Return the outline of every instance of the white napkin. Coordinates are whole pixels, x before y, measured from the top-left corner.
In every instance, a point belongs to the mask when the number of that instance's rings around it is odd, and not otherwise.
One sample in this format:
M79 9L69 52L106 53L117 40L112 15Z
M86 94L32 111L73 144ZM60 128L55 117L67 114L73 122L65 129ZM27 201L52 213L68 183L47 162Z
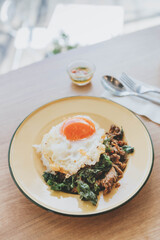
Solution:
M160 124L160 105L152 103L152 102L142 99L136 96L117 97L112 95L109 91L106 90L102 95L102 97L109 99L126 107L132 111L140 115L144 116L148 118L154 122ZM160 94L156 93L146 93L144 96L154 97L154 99L159 99L160 101ZM151 87L151 85L145 84L142 82L138 81L134 79L135 82L142 84L146 86Z

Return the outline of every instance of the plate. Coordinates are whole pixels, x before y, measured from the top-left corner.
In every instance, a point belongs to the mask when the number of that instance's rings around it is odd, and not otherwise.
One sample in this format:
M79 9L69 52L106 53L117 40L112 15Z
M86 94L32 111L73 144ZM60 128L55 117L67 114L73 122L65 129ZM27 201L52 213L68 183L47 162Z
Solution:
M9 166L12 177L14 181L23 194L36 204L48 210L66 215L79 216L86 216L100 214L114 209L124 204L134 197L142 188L148 179L152 170L154 158L154 152L151 138L145 126L136 115L124 107L116 103L102 98L83 96L76 97L69 97L53 101L39 108L30 114L19 126L16 130L12 138L9 149ZM81 201L78 195L71 194L60 192L50 190L48 185L44 181L42 175L44 170L45 170L40 159L32 145L40 143L44 134L48 132L52 126L57 124L64 120L67 117L84 114L89 116L95 121L99 123L100 127L108 130L111 124L115 124L123 127L126 139L129 145L134 146L135 152L129 156L129 160L123 178L119 181L121 185L119 188L113 188L111 192L105 196L101 193L99 196L97 206L93 206L90 202Z

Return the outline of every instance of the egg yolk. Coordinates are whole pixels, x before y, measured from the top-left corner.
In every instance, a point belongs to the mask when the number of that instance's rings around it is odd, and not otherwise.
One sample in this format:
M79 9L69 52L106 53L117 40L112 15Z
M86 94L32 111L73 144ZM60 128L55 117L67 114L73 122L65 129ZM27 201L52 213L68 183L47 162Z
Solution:
M75 141L90 137L95 131L95 126L93 122L85 118L75 117L77 118L71 118L65 121L62 126L61 128L61 132L68 140Z

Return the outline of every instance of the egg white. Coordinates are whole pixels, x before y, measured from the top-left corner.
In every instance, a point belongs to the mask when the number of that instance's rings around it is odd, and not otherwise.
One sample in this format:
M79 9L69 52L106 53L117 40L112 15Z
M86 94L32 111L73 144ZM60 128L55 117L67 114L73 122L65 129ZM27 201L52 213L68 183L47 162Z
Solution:
M43 163L47 170L52 172L57 171L64 173L68 176L75 174L78 170L86 165L93 165L98 162L101 154L105 152L105 147L103 143L105 136L105 130L99 127L99 125L95 122L88 116L82 116L78 115L77 117L82 117L91 120L95 125L95 133L91 136L87 138L77 141L73 141L67 140L65 136L61 134L60 130L62 125L63 125L64 121L57 125L52 127L52 128L48 133L44 135L42 141L40 145L33 145L38 150L36 151L41 153L41 159Z

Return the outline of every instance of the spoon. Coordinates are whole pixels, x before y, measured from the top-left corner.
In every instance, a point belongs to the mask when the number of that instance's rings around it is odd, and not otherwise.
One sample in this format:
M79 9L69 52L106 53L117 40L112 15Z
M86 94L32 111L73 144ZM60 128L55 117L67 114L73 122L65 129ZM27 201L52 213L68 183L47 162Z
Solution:
M111 76L105 75L101 80L101 82L104 88L108 90L114 95L119 97L130 96L136 96L152 102L160 105L160 101L151 97L148 97L138 93L132 91L128 91L124 85L118 80L115 78Z

